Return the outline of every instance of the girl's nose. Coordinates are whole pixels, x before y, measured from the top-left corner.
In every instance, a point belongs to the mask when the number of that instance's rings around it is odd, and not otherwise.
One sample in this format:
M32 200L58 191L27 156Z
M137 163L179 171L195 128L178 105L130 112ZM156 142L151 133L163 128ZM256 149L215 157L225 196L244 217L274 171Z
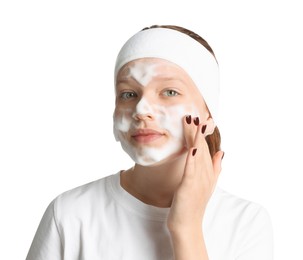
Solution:
M134 119L139 120L152 120L154 119L154 115L153 110L149 103L148 103L146 99L142 98L138 103L136 106L135 110L132 116Z

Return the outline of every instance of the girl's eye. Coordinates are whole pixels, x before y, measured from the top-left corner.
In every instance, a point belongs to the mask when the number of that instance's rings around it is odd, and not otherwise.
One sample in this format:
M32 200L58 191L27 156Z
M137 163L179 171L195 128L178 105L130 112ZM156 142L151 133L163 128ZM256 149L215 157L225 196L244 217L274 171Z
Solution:
M177 91L173 90L165 90L164 93L164 95L170 97L179 95L179 93Z
M121 92L120 98L125 100L130 99L138 96L137 95L135 92L123 92L122 94Z

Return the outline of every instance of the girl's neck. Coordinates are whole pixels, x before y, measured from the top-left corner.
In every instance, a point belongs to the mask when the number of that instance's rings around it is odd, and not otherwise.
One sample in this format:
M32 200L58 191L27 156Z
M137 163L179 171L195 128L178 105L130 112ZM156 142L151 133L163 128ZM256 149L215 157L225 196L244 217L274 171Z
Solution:
M136 165L130 169L121 173L121 185L125 190L138 199L147 204L159 207L170 207L175 191L178 187L182 179L185 163L187 153L183 153L176 158L172 159L167 162L152 166L146 166Z

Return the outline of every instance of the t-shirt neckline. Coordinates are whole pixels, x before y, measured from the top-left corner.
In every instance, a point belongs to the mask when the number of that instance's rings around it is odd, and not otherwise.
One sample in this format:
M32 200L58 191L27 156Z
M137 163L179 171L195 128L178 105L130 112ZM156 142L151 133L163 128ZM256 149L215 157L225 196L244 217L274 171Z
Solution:
M110 181L111 190L114 197L117 202L118 203L127 210L137 215L149 220L158 221L166 221L169 213L170 208L162 208L146 204L135 197L129 193L121 186L120 180L121 170L119 172L111 176Z

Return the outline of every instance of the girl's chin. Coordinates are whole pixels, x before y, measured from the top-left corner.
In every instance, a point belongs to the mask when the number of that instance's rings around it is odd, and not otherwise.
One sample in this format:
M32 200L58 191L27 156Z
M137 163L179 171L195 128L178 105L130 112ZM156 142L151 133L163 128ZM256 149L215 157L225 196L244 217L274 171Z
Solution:
M169 163L171 163L176 160L183 158L186 153L186 149L184 146L184 148L174 153L167 154L166 156L156 158L153 156L149 156L145 154L144 156L142 155L138 156L132 156L130 155L134 162L139 165L147 167L154 167L163 165Z

